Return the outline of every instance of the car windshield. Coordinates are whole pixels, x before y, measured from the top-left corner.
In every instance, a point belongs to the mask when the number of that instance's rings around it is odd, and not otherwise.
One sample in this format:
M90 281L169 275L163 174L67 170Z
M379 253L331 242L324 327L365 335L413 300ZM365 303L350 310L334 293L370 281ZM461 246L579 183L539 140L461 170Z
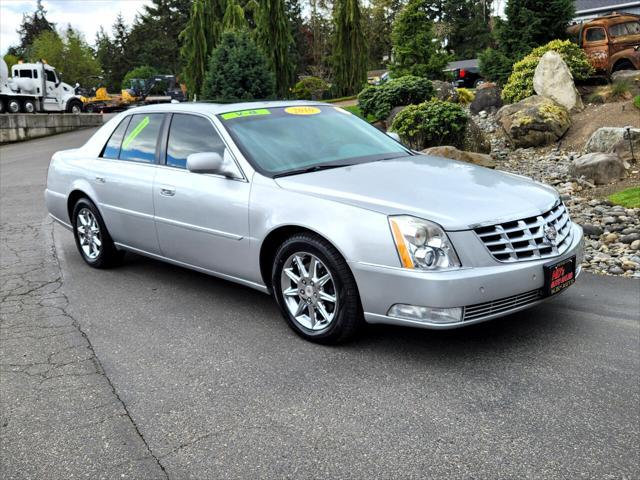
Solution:
M410 151L382 132L356 116L338 107L328 106L299 106L264 108L223 113L219 117L243 153L258 171L269 176L279 176L317 169L329 168L394 158L411 155Z

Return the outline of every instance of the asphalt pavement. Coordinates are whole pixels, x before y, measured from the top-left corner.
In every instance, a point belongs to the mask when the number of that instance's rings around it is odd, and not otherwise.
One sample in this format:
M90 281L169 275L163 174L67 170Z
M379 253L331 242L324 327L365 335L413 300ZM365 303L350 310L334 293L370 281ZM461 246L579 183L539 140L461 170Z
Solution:
M49 157L54 151L80 145L92 131L80 131L0 148L1 285L0 306L0 471L2 478L168 478L175 479L270 478L613 478L640 479L640 281L583 274L568 292L535 308L499 320L455 331L430 331L371 325L356 342L337 347L318 346L301 340L287 328L270 297L244 287L128 253L123 267L106 271L91 269L81 261L69 232L47 219L42 196Z

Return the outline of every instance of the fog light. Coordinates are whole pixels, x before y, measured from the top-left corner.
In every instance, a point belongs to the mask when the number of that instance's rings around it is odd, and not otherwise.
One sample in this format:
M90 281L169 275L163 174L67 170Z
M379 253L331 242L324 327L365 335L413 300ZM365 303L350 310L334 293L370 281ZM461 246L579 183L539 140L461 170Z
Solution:
M459 307L453 308L437 308L418 306L403 304L395 304L388 310L388 316L393 317L428 323L446 324L460 322L462 319L463 309Z

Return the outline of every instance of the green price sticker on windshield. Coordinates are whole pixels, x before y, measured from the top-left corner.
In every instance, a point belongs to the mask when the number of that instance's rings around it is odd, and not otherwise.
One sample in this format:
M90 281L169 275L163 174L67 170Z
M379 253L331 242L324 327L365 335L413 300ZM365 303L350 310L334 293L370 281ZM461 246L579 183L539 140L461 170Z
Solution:
M267 109L254 109L252 110L248 110L233 112L225 113L220 116L225 120L228 120L238 118L253 116L268 115L272 113Z

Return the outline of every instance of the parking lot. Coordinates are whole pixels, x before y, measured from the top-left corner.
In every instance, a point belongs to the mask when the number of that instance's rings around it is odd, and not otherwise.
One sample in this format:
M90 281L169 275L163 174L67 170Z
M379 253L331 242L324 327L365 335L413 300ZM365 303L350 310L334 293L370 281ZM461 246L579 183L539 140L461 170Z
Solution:
M426 331L383 326L369 327L357 341L335 348L303 342L287 328L271 298L244 287L130 254L121 268L105 271L88 268L77 254L71 233L48 220L42 198L48 162L54 151L79 146L93 131L86 130L0 147L1 280L0 381L0 470L5 478L627 478L637 478L640 442L640 320L640 281L583 274L575 286L562 296L528 311L488 323L454 331Z

